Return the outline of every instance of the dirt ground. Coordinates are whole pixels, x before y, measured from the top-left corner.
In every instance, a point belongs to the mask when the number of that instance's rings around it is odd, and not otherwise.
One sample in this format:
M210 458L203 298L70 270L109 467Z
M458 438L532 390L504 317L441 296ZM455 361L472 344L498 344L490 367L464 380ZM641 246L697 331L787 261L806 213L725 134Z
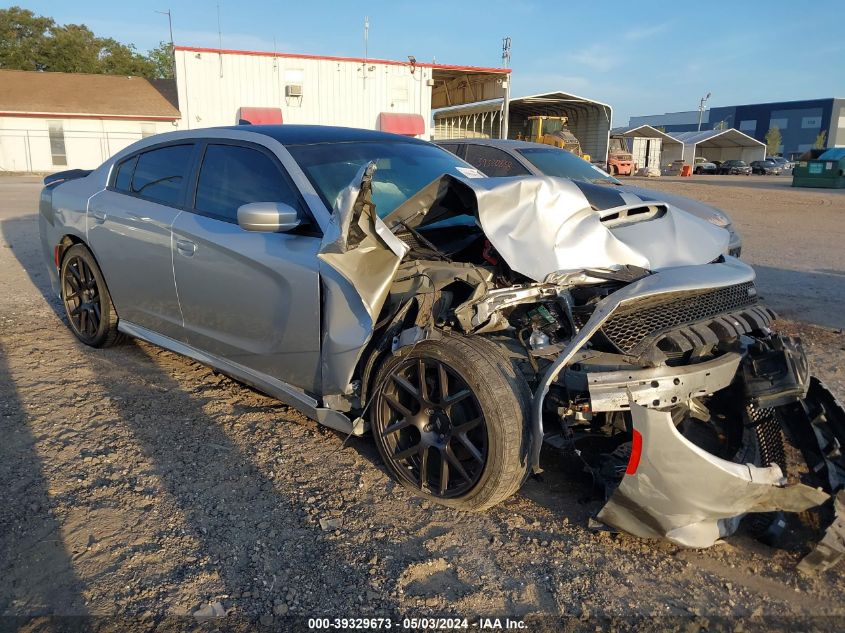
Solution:
M698 551L588 529L588 520L602 505L588 482L565 476L552 453L544 454L545 475L527 482L520 494L484 514L464 514L416 499L386 476L373 446L365 438L348 440L262 395L189 360L138 341L100 352L80 345L61 320L39 252L35 215L39 185L35 179L0 177L0 616L73 615L116 616L124 627L163 628L166 622L187 628L207 616L228 614L227 620L284 628L310 617L390 617L398 629L404 617L461 616L475 629L479 617L525 618L532 626L551 625L543 616L568 617L595 630L591 617L680 625L697 616L699 626L754 616L746 628L801 628L839 629L845 615L842 567L808 578L793 569L805 551L801 543L775 550L741 533L708 550ZM845 192L791 190L767 179L712 178L653 181L652 186L699 197L731 212L745 239L745 257L759 266L762 295L792 320L783 325L802 334L818 373L842 399L845 395L845 288ZM34 620L23 628L50 631L50 622Z

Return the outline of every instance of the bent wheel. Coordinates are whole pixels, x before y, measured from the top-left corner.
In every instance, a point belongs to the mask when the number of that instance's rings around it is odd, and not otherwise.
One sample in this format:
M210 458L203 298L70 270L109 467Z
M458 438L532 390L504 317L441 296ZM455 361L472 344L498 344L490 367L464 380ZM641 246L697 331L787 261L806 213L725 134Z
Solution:
M496 346L481 337L448 337L440 341L424 341L403 354L388 359L378 373L372 419L374 439L388 471L405 486L440 503L468 510L480 510L499 503L518 489L527 474L527 386Z

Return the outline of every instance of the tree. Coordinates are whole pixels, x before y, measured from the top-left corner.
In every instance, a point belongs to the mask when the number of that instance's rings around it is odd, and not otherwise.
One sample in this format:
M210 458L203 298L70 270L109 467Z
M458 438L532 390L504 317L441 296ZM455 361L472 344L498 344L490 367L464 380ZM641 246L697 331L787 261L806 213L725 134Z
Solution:
M172 50L169 44L162 44L145 56L137 51L132 44L124 44L114 39L98 37L84 24L57 25L52 18L36 15L31 11L14 6L8 9L0 9L0 68L7 69L144 76L150 78L173 78Z
M779 152L782 141L782 137L780 129L776 126L769 129L764 138L767 146L767 155L774 156Z
M170 42L161 42L159 46L148 51L147 57L153 66L153 77L157 78L170 79L174 79L174 55Z
M39 64L42 70L59 72L78 73L100 73L99 62L99 52L100 44L92 31L83 25L68 24L63 26L53 28L50 37L46 40Z
M155 74L155 65L153 61L136 51L133 44L124 45L111 38L100 40L99 51L99 72L106 74L133 75L153 78Z
M826 141L827 131L821 131L817 136L813 145L813 149L824 149L826 145Z
M33 12L16 6L6 9L0 9L0 69L40 70L39 61L43 55L50 31L55 27L55 22L50 18L36 16Z

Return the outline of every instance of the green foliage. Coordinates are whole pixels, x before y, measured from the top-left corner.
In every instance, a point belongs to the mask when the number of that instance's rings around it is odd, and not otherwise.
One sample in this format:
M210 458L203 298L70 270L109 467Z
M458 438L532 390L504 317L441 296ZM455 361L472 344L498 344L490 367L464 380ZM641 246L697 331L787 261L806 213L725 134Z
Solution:
M814 142L813 147L815 149L824 149L826 145L826 141L827 131L821 131L817 136Z
M154 67L154 77L159 78L171 79L174 78L174 57L172 48L170 42L160 42L159 46L149 51L147 57Z
M132 44L127 45L110 38L97 37L87 26L79 24L58 25L52 18L36 15L32 11L16 6L0 10L0 69L7 69L142 76L150 78L173 78L173 60L170 44L163 43L145 55L138 52Z
M782 135L780 129L777 127L773 127L769 129L764 138L767 146L767 156L776 156L782 143Z

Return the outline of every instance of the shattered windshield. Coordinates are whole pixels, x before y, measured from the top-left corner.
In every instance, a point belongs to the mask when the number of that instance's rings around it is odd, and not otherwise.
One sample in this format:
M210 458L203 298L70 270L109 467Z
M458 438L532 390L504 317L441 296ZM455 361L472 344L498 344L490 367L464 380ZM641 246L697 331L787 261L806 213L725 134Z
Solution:
M288 150L300 166L328 207L332 208L339 193L348 186L363 164L376 160L377 169L373 178L373 201L378 215L383 218L433 180L444 174L462 177L482 176L477 170L445 150L433 145L403 142L340 143L288 146Z
M602 184L621 184L620 182L600 169L569 152L555 148L524 148L516 150L545 175L555 177L562 177L580 181Z

